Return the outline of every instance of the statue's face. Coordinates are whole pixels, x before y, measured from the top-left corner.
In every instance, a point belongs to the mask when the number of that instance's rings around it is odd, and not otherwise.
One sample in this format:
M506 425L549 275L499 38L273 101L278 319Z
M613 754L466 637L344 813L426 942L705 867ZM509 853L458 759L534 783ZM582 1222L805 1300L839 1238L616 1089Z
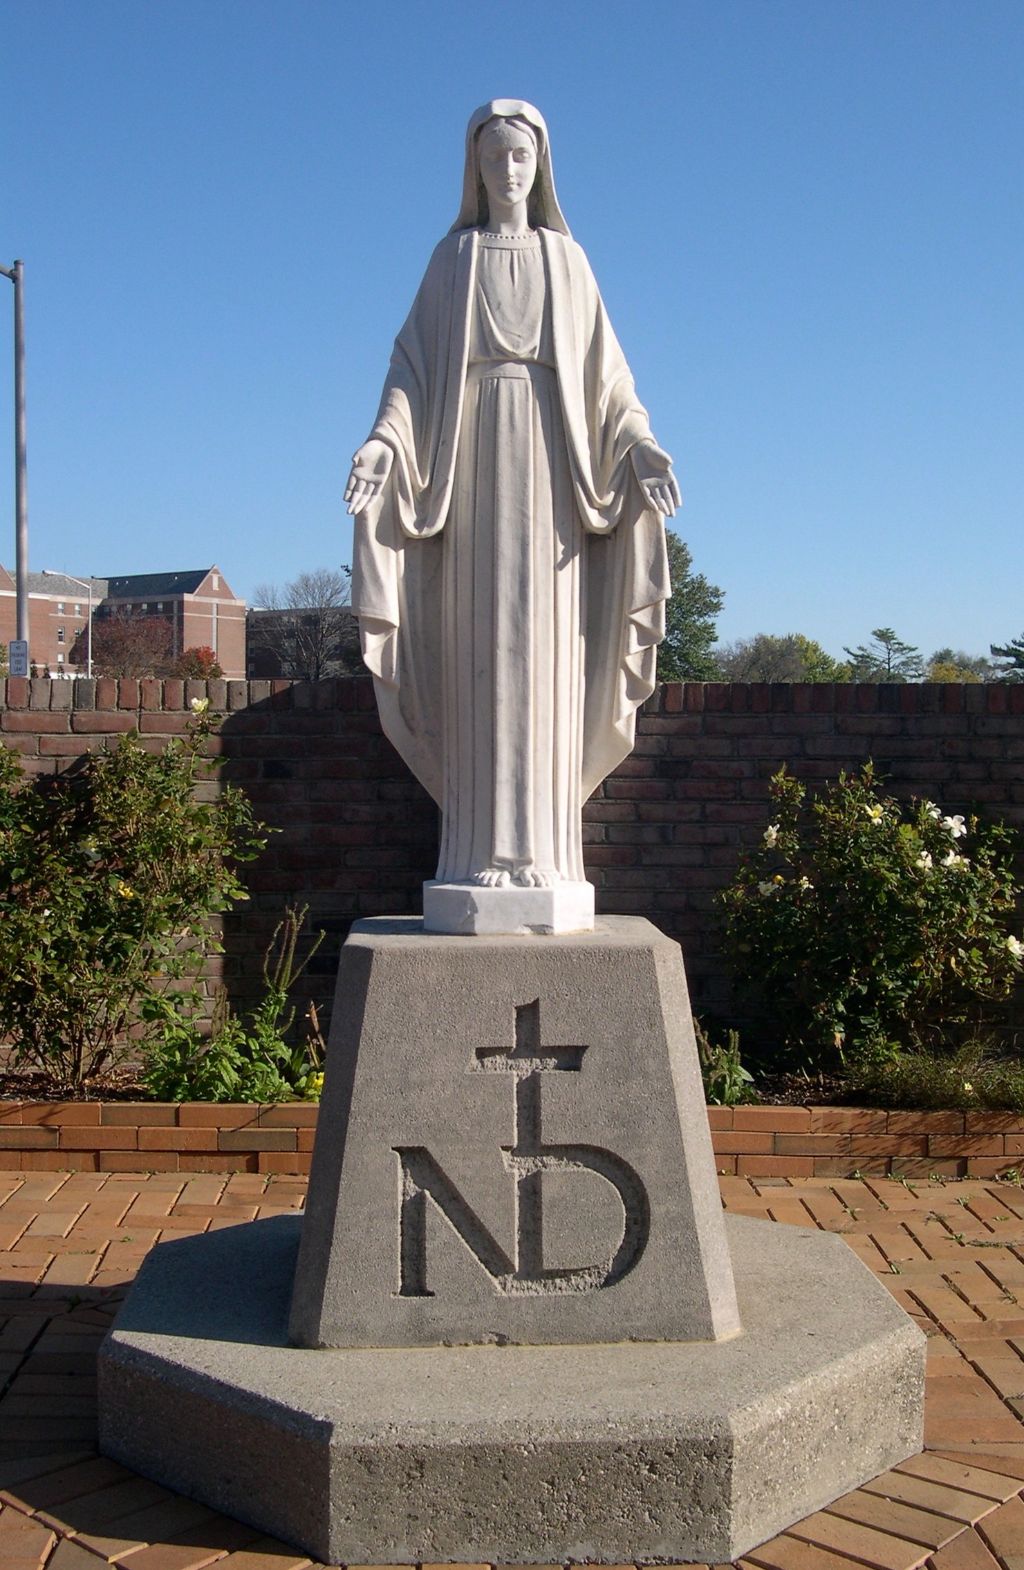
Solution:
M537 171L537 155L535 142L531 134L504 120L495 120L486 125L480 135L479 152L481 178L488 196L492 219L502 216L527 198L533 186Z

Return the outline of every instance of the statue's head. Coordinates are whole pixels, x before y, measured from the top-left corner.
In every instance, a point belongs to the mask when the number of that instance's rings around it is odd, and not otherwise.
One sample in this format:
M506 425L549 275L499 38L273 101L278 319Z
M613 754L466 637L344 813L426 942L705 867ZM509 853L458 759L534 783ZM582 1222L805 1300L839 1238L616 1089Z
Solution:
M467 130L462 204L453 230L488 226L490 207L488 184L510 179L529 185L528 217L531 227L543 227L569 233L555 193L546 125L541 113L523 100L498 99L481 106L471 117Z
M508 201L520 202L529 198L535 183L538 164L537 139L527 121L514 117L494 117L483 125L477 134L476 158L488 212L485 222L492 223Z

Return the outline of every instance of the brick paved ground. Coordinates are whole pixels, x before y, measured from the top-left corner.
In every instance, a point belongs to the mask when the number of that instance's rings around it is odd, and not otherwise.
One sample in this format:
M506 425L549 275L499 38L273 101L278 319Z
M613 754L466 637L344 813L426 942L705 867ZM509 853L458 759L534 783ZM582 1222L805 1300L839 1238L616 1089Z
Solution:
M297 1570L309 1561L265 1537L97 1456L95 1449L95 1358L97 1346L145 1252L159 1240L297 1208L303 1201L304 1180L253 1174L0 1173L0 1568L9 1570L91 1570L110 1563L128 1570ZM809 1518L738 1562L746 1570L916 1570L1024 1570L1024 1190L1009 1183L723 1177L722 1191L729 1210L841 1233L930 1335L926 1452Z

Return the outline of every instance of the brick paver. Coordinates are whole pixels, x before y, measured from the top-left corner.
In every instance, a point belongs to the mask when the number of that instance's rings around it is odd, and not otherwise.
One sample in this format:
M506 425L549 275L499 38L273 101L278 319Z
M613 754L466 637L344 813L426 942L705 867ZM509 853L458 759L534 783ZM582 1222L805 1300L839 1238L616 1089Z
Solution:
M156 1242L301 1207L305 1179L254 1173L172 1173L0 1172L0 1570L206 1570L310 1570L310 1561L287 1546L97 1456L95 1448L95 1363L97 1347L143 1257ZM1024 1570L1024 1189L992 1179L801 1177L783 1170L766 1177L721 1177L726 1209L790 1225L821 1228L841 1234L929 1335L926 1452L817 1512L736 1563L741 1570Z

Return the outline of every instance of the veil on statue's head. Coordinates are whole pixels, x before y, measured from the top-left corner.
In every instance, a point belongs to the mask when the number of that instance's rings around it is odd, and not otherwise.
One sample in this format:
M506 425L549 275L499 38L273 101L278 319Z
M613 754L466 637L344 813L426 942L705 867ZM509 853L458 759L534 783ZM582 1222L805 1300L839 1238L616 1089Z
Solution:
M480 176L479 155L479 136L484 126L493 119L511 119L521 121L528 125L536 140L538 160L536 179L528 201L528 218L531 226L556 230L568 236L570 232L559 206L554 184L547 128L543 116L535 107L525 101L513 99L497 99L484 104L473 113L467 126L465 167L462 200L458 217L451 232L486 226L488 210L487 195Z

